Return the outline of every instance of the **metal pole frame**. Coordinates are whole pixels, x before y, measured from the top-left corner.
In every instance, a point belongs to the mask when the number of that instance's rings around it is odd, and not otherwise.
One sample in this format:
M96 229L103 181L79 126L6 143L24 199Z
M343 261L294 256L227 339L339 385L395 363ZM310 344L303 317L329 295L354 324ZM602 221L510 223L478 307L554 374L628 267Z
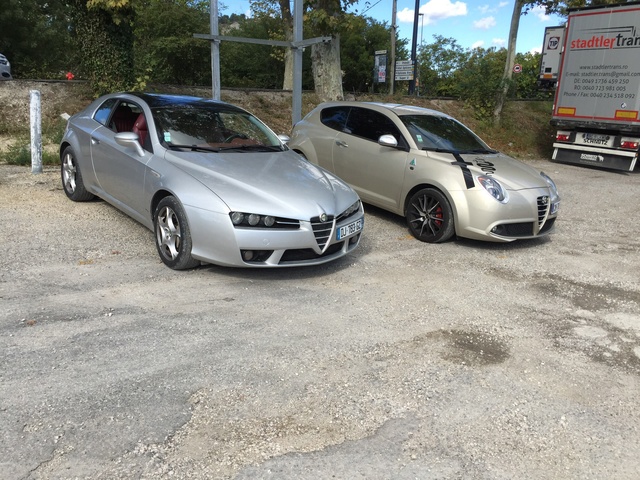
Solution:
M211 41L212 98L220 101L220 63L219 48L220 42L225 41L266 45L290 48L294 49L293 60L294 64L293 87L292 118L292 126L301 119L302 101L302 56L304 48L319 43L326 43L331 41L331 37L316 37L311 39L303 40L303 28L302 24L303 10L303 0L294 0L294 37L292 42L263 40L252 38L225 36L219 35L218 26L218 9L217 0L211 0L210 19L210 34L193 34L194 38L204 39Z

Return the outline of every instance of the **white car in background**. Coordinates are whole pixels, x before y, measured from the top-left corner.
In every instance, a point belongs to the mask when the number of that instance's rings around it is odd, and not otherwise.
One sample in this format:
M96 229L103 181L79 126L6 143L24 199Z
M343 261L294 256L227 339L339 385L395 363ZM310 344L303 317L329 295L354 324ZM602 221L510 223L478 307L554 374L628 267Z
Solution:
M545 236L553 230L558 213L560 198L555 184L548 176L534 168L490 148L474 133L455 119L441 112L413 106L384 103L356 102L334 102L319 105L294 126L289 147L321 167L331 172L352 186L362 201L405 217L410 231L419 240L432 243L444 242L455 236L498 242L508 242Z
M0 54L0 80L10 80L12 79L11 72L11 68L10 63L6 57L2 54Z

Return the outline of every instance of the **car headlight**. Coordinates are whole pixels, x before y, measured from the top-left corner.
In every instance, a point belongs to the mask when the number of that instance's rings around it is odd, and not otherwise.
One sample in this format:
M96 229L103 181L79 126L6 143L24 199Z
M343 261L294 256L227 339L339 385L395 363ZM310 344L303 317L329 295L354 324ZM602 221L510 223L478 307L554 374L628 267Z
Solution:
M231 220L234 226L253 227L272 227L275 223L275 217L268 215L261 215L253 213L235 212L231 212L230 215Z
M509 199L507 191L503 187L498 181L493 178L489 176L479 176L478 179L479 182L490 195L498 201L502 203L507 203Z
M551 192L550 199L551 202L554 203L560 200L560 199L557 187L554 181L547 175L543 172L540 172L541 177L545 180L549 187Z
M233 211L228 214L234 227L243 228L267 228L290 229L297 229L301 226L299 220L270 216L272 215L266 215Z
M347 217L358 211L359 211L361 203L360 199L353 204L344 212L344 216Z

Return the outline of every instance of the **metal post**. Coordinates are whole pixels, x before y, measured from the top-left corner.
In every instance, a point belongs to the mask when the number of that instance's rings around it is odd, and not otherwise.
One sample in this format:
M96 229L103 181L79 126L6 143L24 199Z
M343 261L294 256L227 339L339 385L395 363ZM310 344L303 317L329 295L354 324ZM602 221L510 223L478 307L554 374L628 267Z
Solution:
M409 89L408 94L413 95L415 87L415 82L417 70L416 67L417 33L418 28L419 14L420 0L416 0L415 5L414 16L413 35L412 42L411 59L413 66L414 73L413 76L413 80L409 80Z
M293 80L292 103L292 126L302 119L302 75L303 53L303 48L299 46L293 47ZM294 0L293 37L293 44L296 45L303 40L303 0Z
M418 57L416 56L415 76L416 80L416 95L420 97L420 76L421 70L420 66L418 62ZM418 13L421 21L420 40L420 49L422 52L423 42L423 33L424 17L424 13Z
M220 100L220 88L221 90L220 81L220 55L219 50L220 44L218 40L211 40L211 69L212 77L212 98L215 100ZM218 26L218 0L211 0L210 15L210 35L215 36L219 35Z
M40 92L36 90L30 90L30 117L31 139L31 153L32 173L38 174L43 172L42 161L42 146L41 123L41 99Z
M393 95L394 93L395 75L396 53L396 27L397 5L397 0L393 0L392 13L391 36L391 45L390 68L390 94Z

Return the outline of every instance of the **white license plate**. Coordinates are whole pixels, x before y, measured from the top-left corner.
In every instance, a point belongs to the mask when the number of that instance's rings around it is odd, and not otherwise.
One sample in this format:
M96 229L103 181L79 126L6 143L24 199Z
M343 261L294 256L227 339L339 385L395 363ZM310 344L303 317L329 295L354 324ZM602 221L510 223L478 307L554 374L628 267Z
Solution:
M350 236L361 231L363 227L363 219L358 219L358 220L347 225L340 227L337 232L337 241L342 239Z
M582 143L590 145L595 145L608 146L613 140L613 136L606 135L600 134L584 133L582 136Z

